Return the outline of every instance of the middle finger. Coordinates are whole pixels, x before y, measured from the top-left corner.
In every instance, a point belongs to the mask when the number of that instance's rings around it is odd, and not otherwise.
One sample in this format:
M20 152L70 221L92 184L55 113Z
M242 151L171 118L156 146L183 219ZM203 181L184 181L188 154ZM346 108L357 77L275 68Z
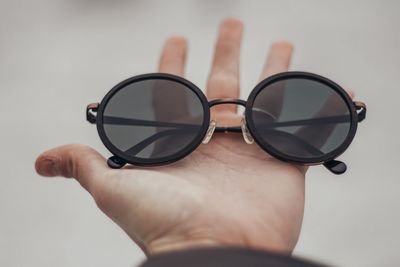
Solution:
M239 62L241 41L242 39L243 26L242 22L236 19L230 18L225 20L221 24L217 40L212 68L210 73L207 88L207 95L209 99L228 98L238 98L239 94ZM236 112L238 106L226 105L221 106L216 106L213 111L225 111Z

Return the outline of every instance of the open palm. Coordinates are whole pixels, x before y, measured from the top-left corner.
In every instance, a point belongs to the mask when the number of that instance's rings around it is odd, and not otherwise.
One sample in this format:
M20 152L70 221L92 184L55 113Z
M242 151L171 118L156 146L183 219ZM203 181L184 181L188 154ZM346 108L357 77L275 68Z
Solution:
M243 246L291 253L297 241L301 226L304 204L304 176L306 168L285 163L273 158L260 149L256 144L247 145L240 134L230 133L219 133L214 135L210 143L201 146L186 158L174 164L160 167L144 168L129 166L119 170L111 169L107 166L105 158L93 149L83 145L67 145L50 150L38 157L36 164L37 171L44 176L54 176L75 177L94 198L100 209L125 230L130 237L148 254L193 246L207 245L228 246ZM239 98L239 56L243 27L240 21L233 19L226 19L221 25L217 42L214 60L207 88L208 99L223 98ZM159 71L183 76L187 47L185 39L178 37L172 37L166 42L160 61ZM260 78L288 70L293 47L285 41L273 44ZM212 117L219 126L240 126L241 117L233 105L215 106L212 111Z

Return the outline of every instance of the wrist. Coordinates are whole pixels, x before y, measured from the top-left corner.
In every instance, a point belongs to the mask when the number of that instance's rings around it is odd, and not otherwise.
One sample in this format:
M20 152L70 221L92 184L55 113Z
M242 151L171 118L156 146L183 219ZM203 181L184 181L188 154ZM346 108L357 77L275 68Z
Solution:
M285 254L291 254L295 246L289 246L283 243L276 240L271 239L268 241L264 239L263 241L243 238L243 240L225 239L220 240L208 238L203 238L201 239L195 239L175 241L165 239L157 240L153 241L147 248L146 254L149 256L164 253L189 249L214 247L217 248L226 248L231 247L252 249L261 250L278 253Z
M200 239L198 240L190 240L175 242L171 242L164 240L157 240L153 242L148 246L147 253L146 253L148 256L175 251L179 251L189 249L208 247L223 247L224 245L217 241L209 239Z

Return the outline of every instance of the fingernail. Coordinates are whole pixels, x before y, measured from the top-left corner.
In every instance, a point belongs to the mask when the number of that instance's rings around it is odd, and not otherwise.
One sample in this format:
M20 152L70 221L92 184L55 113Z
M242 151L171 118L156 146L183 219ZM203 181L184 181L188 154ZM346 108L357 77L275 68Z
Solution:
M59 162L58 158L49 156L46 157L41 160L40 166L41 164L40 172L42 175L47 176L55 176L59 175Z

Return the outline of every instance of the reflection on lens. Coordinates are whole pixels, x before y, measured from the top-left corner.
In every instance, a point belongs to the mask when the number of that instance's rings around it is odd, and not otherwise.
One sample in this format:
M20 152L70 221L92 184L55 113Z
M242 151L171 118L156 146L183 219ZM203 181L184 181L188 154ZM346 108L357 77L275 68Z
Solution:
M289 79L279 80L269 84L261 90L255 98L251 114L254 124L255 130L262 140L261 141L267 143L282 153L288 156L300 158L318 158L337 149L345 141L350 129L351 122L349 109L345 101L334 89L323 83L309 79L303 78L287 78Z
M172 156L188 147L196 138L199 134L204 118L204 113L202 103L198 96L192 90L181 83L165 79L146 79L129 84L116 92L106 104L103 115L103 121L105 133L110 142L121 151L132 157L147 159L157 159Z

